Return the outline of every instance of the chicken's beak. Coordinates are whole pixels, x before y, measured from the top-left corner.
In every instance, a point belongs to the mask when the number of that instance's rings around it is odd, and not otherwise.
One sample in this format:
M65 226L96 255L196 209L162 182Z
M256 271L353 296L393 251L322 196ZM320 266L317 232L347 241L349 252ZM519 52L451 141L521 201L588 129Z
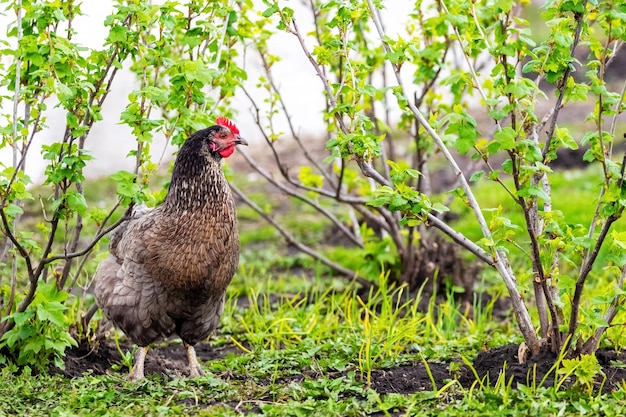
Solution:
M245 139L239 136L236 136L235 143L237 145L243 145L248 146L248 141Z

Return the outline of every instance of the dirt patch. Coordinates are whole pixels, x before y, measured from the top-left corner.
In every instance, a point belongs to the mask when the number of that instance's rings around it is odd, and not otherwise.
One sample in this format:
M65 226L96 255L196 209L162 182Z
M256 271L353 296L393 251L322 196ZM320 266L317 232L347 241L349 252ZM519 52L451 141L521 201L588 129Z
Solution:
M371 376L372 388L380 394L386 394L395 393L406 394L424 391L436 390L442 387L447 381L454 378L450 371L449 363L432 362L428 364L428 369L424 363L409 364L387 369L373 371Z
M544 386L553 386L555 382L563 377L561 374L555 375L553 368L557 356L545 349L537 355L530 357L525 364L520 364L518 358L518 345L508 345L480 353L473 362L473 366L481 379L486 377L489 384L494 385L502 372L508 380L513 378L513 388L518 384L527 385L544 381ZM602 368L602 374L597 375L595 382L595 389L607 393L617 390L626 378L626 353L622 352L618 353L612 350L601 349L596 352L596 357ZM476 381L474 376L466 372L459 380L462 385L466 386ZM576 382L574 377L567 379L563 385L565 387L570 387Z
M122 365L122 353L131 352L132 346L128 341L120 342L119 350L113 341L100 341L94 347L85 343L67 350L65 357L65 370L56 369L52 372L62 374L69 378L79 377L86 373L97 375L109 374L116 372L113 368ZM145 374L162 373L172 378L188 376L188 369L186 353L181 343L166 342L153 348L149 351L145 361ZM202 362L225 357L229 353L241 352L238 348L232 345L221 347L216 347L201 343L196 346L196 354ZM129 371L125 368L118 371L122 373Z
M468 388L476 382L476 374L483 384L494 386L503 373L507 382L512 379L512 386L534 384L538 385L545 377L544 386L553 386L561 376L554 373L553 366L557 357L547 350L529 358L526 363L520 364L517 355L518 345L506 345L501 347L479 353L470 367L458 361L446 362L418 362L405 364L391 368L373 371L371 375L371 387L380 394L398 393L405 394L439 389L455 378L463 387ZM66 354L66 369L54 371L70 378L79 377L86 373L98 375L117 372L123 375L128 369L113 370L113 365L120 365L122 356L113 342L106 341L101 343L95 348L90 348L86 345L68 350ZM151 350L146 359L145 368L146 374L163 374L171 378L186 377L188 373L185 351L181 344L168 343ZM602 369L602 373L596 377L595 389L606 393L618 390L626 377L626 352L619 353L611 350L601 349L595 354ZM200 361L208 361L223 357L228 354L241 352L236 346L213 347L207 344L200 344L195 348ZM562 386L569 387L575 383L575 378L570 378ZM130 344L124 343L119 346L124 353L129 350ZM303 370L299 375L303 377L316 377ZM238 379L238 375L232 375L233 379Z

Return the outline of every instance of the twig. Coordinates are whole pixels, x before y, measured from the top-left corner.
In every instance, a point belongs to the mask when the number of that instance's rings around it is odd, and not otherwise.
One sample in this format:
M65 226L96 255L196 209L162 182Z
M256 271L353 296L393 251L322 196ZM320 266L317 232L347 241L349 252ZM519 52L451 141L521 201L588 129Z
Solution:
M363 248L363 244L336 216L324 208L318 203L308 198L282 183L273 179L271 175L256 163L248 154L245 150L240 149L239 152L253 169L254 169L260 174L269 182L276 187L287 194L300 200L306 203L323 215L332 221L334 225L340 229L354 244Z
M496 263L492 257L480 247L466 237L461 233L458 232L453 229L442 220L432 213L427 214L428 223L441 231L448 236L459 245L465 248L480 259L483 262L495 268L496 267Z
M585 282L590 272L604 242L609 230L612 225L618 218L617 216L612 216L607 219L602 228L599 235L594 248L589 257L583 263L580 274L576 282L574 294L571 304L571 311L568 335L573 335L578 326L578 314L580 306L580 302Z
M17 136L18 132L17 117L19 105L19 99L21 83L21 77L22 55L17 53L17 56L15 66L15 88L13 100L12 128L13 150L13 166L17 168L18 150L16 146ZM18 46L21 41L23 35L22 20L22 0L18 0L16 6L17 40Z
M101 234L105 226L122 203L118 200L114 206L109 212L100 225L97 231L96 236ZM72 281L68 290L71 291L75 284L78 278L80 272L84 266L87 260L86 255L82 260L79 266L74 279ZM126 219L128 219L132 214L132 209L135 204L131 204L122 219L118 225ZM91 248L95 247L95 243ZM107 234L105 233L103 236Z
M620 110L624 102L626 94L626 79L620 93L620 100L616 103L615 108L615 113L613 117L612 116L611 126L609 131L612 137L614 136L617 125L618 118L621 113ZM611 143L611 148L610 153L612 153L612 148L614 144L614 140Z
M324 87L331 105L333 108L337 107L337 100L333 93L331 86L324 72L321 67L317 62L308 49L300 32L295 20L292 20L293 30L287 26L287 31L297 37L303 51L320 78ZM343 119L339 114L335 113L335 119L343 133L347 133L350 131L345 124Z
M261 57L268 82L273 92L276 93L278 102L287 122L292 137L296 142L298 146L302 151L305 157L324 177L331 185L335 184L334 178L327 173L327 172L309 152L303 143L293 124L283 97L275 83L270 67L264 54L258 49L259 54ZM256 114L256 121L260 128L259 110L255 103L253 102L254 107L257 109ZM251 97L244 88L244 92L248 97L250 101L254 101Z
M265 220L269 223L284 237L288 244L295 246L299 251L312 257L342 275L363 285L368 288L372 287L373 283L363 278L356 272L346 268L339 264L332 261L308 246L299 241L260 207L250 199L241 190L231 183L230 186L233 192L255 211Z
M112 225L98 233L93 239L83 250L75 252L62 255L57 255L49 257L42 259L40 265L41 267L58 260L70 259L83 256L89 253L98 242L105 236L113 230L123 222L129 218L125 215L120 219Z
M598 198L597 199L598 203L595 210L594 215L590 224L587 235L588 238L591 239L596 228L597 223L600 216L602 205L601 203L606 189L606 187L601 187ZM621 114L619 110L624 100L624 97L626 93L626 82L625 82L621 92L620 101L615 105L616 113L613 118L611 128L611 134L614 135L616 124L617 117ZM590 253L588 249L586 256Z
M456 38L463 52L462 54L464 58L474 81L473 87L476 88L485 103L486 103L490 110L493 110L493 106L489 105L489 101L485 93L482 88L479 80L473 65L470 60L468 54L464 53L464 45L460 34L456 26L452 25L452 28ZM474 19L476 23L476 26L487 44L488 46L488 41L476 19L476 14L475 10L473 10ZM450 14L443 0L440 0L439 3L441 5L443 13ZM502 129L499 120L494 119L495 124L498 131ZM472 3L472 10L474 6Z
M616 285L618 293L614 296L612 301L604 316L604 319L606 326L599 327L596 331L583 345L581 353L588 354L596 351L601 338L605 331L612 326L612 323L620 309L617 308L624 304L624 296L621 292L624 288L624 284L626 280L626 265L622 267L620 276Z
M292 27L287 24L286 29L288 32L296 36L305 55L310 62L321 81L327 96L328 102L331 108L336 108L338 104L337 97L334 96L333 91L322 66L318 64L306 46L302 35L295 20L292 19L290 23ZM391 186L391 182L378 172L369 162L357 157L356 161L363 175L370 178L380 184ZM347 135L350 131L346 125L341 113L335 112L335 120L341 132ZM390 225L395 225L398 221L394 214L381 207L379 211ZM398 251L400 252L404 251L406 245L398 230L397 233L392 233L392 238L396 244Z
M543 159L545 164L546 157L551 147L551 143L560 109L561 109L563 100L565 87L569 76L571 72L571 66L568 65L557 85L556 92L557 96L551 121L547 133L547 137L545 146L543 150ZM575 31L574 38L570 50L570 55L573 57L576 48L579 42L583 24L584 12L575 12L574 15L577 25ZM588 0L583 0L580 8L585 11Z
M110 90L114 78L117 73L117 68L113 66L113 62L118 58L120 51L118 46L116 45L113 52L107 61L107 64L100 78L94 85L94 90L90 93L88 101L90 109L98 96L98 106L102 106L103 103ZM91 112L86 112L82 122L86 129L85 133L79 138L79 153L84 149L86 139L95 121ZM82 230L82 216L77 215L76 225L74 231L72 240L69 247L69 252L74 252L78 246L80 237ZM58 288L63 288L68 278L72 264L71 259L73 258L68 258L63 270L61 278L58 284ZM75 186L79 193L83 195L83 184L79 182ZM109 219L111 214L119 207L119 201L108 215L103 225ZM103 92L100 89L105 83L110 70L111 72ZM79 270L82 268L83 262Z
M576 282L574 294L571 305L570 323L569 324L568 335L573 336L578 326L578 314L580 306L580 302L585 282L601 249L604 242L612 225L622 214L621 208L619 214L614 214L608 217L603 226L596 241L596 243L592 251L586 255L582 265L580 274ZM619 186L622 188L626 173L626 152L622 161Z

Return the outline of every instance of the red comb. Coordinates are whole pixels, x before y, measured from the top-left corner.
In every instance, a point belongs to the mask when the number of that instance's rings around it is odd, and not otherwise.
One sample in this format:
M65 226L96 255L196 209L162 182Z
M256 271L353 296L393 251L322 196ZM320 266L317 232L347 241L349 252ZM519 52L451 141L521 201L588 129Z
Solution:
M223 116L219 116L216 120L216 124L219 125L229 128L235 135L239 135L239 129L235 126L236 125L227 118Z

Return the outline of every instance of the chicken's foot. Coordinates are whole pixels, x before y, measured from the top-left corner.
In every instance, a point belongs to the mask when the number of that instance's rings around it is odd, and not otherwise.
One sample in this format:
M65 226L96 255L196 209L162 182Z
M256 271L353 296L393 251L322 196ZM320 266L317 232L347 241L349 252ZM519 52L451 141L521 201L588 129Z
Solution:
M144 364L146 356L148 351L148 347L146 346L144 347L139 347L139 348L135 355L135 364L132 370L128 376L128 380L132 381L136 381L144 378Z
M188 361L189 362L190 378L196 378L194 377L204 376L205 374L198 362L194 346L183 342L186 349Z

